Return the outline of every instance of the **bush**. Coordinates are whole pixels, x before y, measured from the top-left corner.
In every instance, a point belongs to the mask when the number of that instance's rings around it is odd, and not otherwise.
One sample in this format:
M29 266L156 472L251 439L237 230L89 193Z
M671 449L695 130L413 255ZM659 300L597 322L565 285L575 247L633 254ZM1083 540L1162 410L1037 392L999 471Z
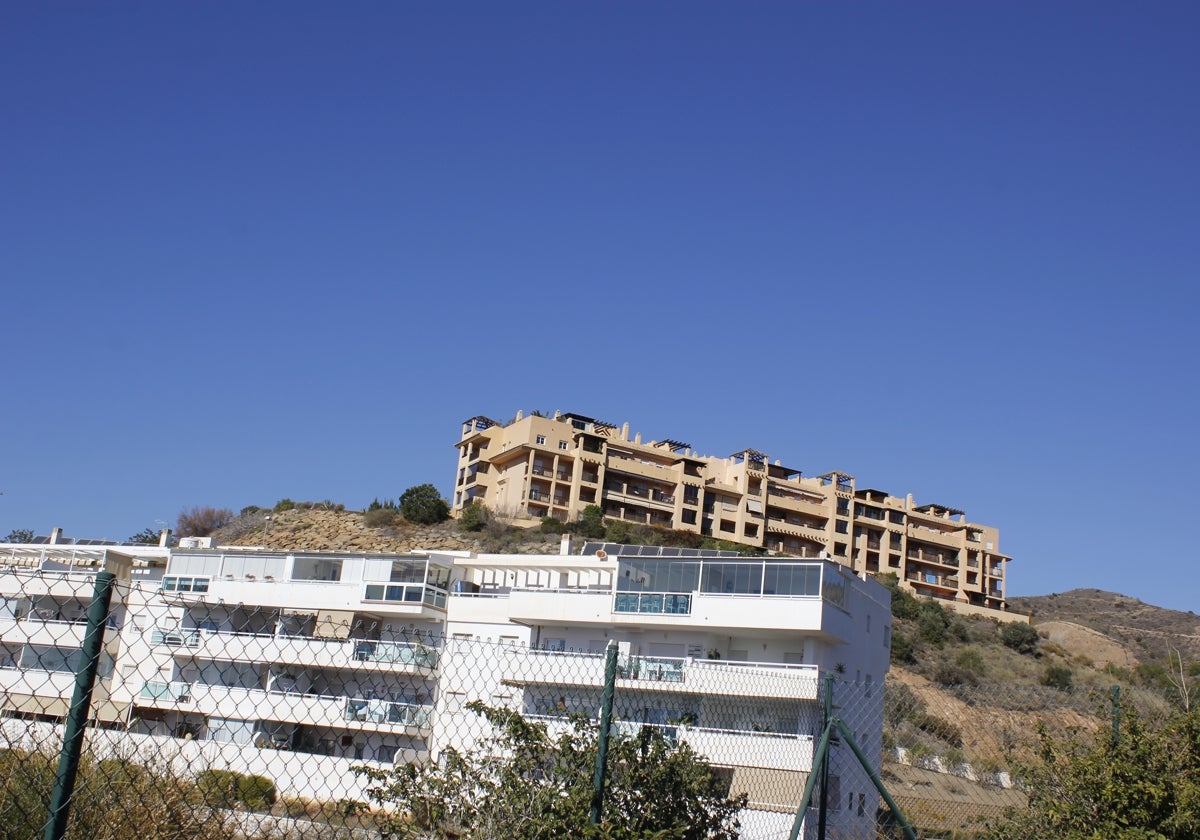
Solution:
M918 620L919 635L921 639L939 647L943 645L947 637L947 630L951 622L951 616L942 606L933 601L925 601L920 604Z
M1022 622L1010 622L1005 624L1000 633L1001 641L1004 645L1022 654L1030 654L1036 651L1039 638L1037 631L1032 625Z
M230 509L218 509L211 507L194 507L189 510L181 511L177 519L176 532L180 537L191 536L209 536L218 529L230 523L234 515Z
M556 518L551 516L547 516L542 518L540 525L540 532L548 534L561 534L566 530L566 526L563 522Z
M601 508L595 504L585 506L580 516L577 528L577 533L586 538L597 539L604 537L606 529Z
M622 520L607 520L604 536L605 541L622 544L627 544L631 542L631 527L629 523Z
M1200 836L1200 761L1200 711L1177 715L1151 730L1133 708L1123 708L1119 737L1114 737L1109 727L1101 727L1093 734L1078 732L1064 740L1055 740L1039 725L1041 747L1038 757L1020 770L1024 789L1029 795L1029 808L1007 813L1003 819L989 825L985 836L991 840L1013 840L1029 838L1152 840L1190 840Z
M913 641L907 636L898 632L894 632L892 638L890 655L892 663L903 664L910 664L915 662L915 646Z
M285 498L280 500L274 505L273 510L276 513L285 511L295 509L296 505L290 498Z
M598 739L598 725L580 716L553 738L544 723L528 720L518 713L473 702L466 707L485 718L495 734L476 751L462 754L451 748L443 751L444 762L402 765L387 769L362 766L353 769L366 780L367 794L387 823L380 832L403 837L503 837L509 840L535 840L552 837L692 840L735 840L740 833L736 814L747 804L747 795L728 796L729 782L686 744L672 744L659 729L645 727L631 735L613 734L608 753L609 780L600 829L587 828Z
M935 673L934 681L943 686L974 686L978 684L978 679L972 671L952 664L944 663L938 667Z
M489 509L481 502L474 500L464 507L458 519L458 525L461 530L469 532L475 532L482 531L487 525L491 517Z
M400 510L405 519L414 524L437 524L449 518L449 507L433 484L423 484L408 488L401 496L399 504Z
M970 672L975 675L982 675L986 669L985 663L982 655L976 648L967 648L958 655L955 661L955 665Z
M1072 689L1073 673L1069 667L1063 666L1048 666L1044 672L1041 681L1042 685L1062 690L1068 690Z
M205 804L215 808L232 808L239 805L256 810L268 807L276 802L276 791L273 782L264 776L247 774L228 770L210 769L202 772L197 776L196 783L203 797Z
M388 527L395 524L396 512L390 509L384 508L377 508L375 509L366 511L362 516L363 525L373 528L381 528Z

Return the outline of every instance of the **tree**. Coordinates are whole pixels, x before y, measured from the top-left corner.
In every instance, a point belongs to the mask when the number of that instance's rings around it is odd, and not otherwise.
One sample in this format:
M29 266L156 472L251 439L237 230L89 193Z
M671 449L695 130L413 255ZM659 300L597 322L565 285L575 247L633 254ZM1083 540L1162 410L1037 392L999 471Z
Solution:
M8 543L32 543L35 536L33 529L13 529L7 536L4 541Z
M153 528L145 528L144 530L132 536L126 540L126 544L143 545L158 545L160 538L160 532Z
M218 509L211 507L194 507L189 510L181 511L178 517L176 528L176 533L180 536L209 536L215 531L232 521L233 517L232 511L228 509Z
M367 780L369 799L389 815L386 830L401 838L505 838L509 840L548 840L561 837L622 839L658 837L676 840L734 840L738 835L737 812L747 804L746 794L730 797L720 776L686 744L674 745L657 729L645 727L633 736L613 735L608 752L609 775L601 828L588 826L598 734L596 723L576 715L552 738L545 723L528 721L519 713L472 702L467 706L492 724L494 734L470 754L447 749L443 761L404 765L389 769L358 766L354 771Z
M449 507L435 486L429 483L411 487L404 491L400 498L400 511L406 520L414 524L434 524L442 522L449 518Z
M595 539L605 537L606 527L604 522L602 509L595 504L585 506L580 515L577 529L579 534L584 537Z
M988 840L1024 840L1028 838L1054 838L1058 840L1180 840L1200 837L1200 713L1177 713L1164 724L1153 729L1144 723L1133 708L1125 708L1118 737L1105 727L1089 739L1078 735L1063 741L1054 740L1040 727L1041 749L1036 760L1021 770L1020 777L1029 798L1029 808L988 826Z

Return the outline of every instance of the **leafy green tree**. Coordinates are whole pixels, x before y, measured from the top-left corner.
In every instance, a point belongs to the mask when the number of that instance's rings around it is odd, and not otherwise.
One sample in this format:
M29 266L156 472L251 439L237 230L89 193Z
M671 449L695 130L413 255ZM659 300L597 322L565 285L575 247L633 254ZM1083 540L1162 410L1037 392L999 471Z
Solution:
M404 491L399 500L400 511L404 518L414 524L434 524L442 522L449 518L449 507L435 486L429 483L411 487Z
M4 542L11 543L32 543L35 536L33 529L14 529L5 537Z
M1029 798L1029 809L1012 813L988 826L987 840L1026 840L1030 838L1053 838L1057 840L1182 840L1200 837L1200 712L1178 713L1163 725L1151 729L1133 709L1123 709L1119 736L1114 738L1110 729L1102 728L1093 736L1076 735L1065 740L1055 740L1040 728L1041 747L1038 759L1021 769L1020 777Z
M746 805L746 795L728 796L727 785L687 744L673 745L656 729L644 728L634 736L613 735L608 752L609 777L600 828L589 827L593 772L598 740L597 725L577 715L553 737L544 723L529 721L520 714L474 702L467 706L492 724L494 735L469 754L447 749L442 763L409 764L390 769L358 766L354 771L367 780L369 799L389 815L386 831L406 840L459 837L540 840L569 837L620 840L656 837L665 840L735 840L740 830L735 814Z
M577 531L583 537L594 539L604 538L606 530L602 510L598 505L586 505L580 515Z

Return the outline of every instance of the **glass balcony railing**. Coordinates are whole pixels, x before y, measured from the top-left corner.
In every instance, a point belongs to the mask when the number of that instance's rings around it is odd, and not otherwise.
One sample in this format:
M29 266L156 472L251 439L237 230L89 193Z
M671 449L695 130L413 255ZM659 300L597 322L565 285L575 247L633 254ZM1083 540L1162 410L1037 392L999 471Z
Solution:
M414 664L429 667L437 665L438 651L423 645L366 641L360 641L355 644L354 657L356 661L371 662Z
M347 698L344 716L346 721L376 723L388 723L409 726L425 727L429 725L431 716L431 706L371 699Z
M691 594L661 593L618 593L615 598L614 612L621 613L688 615L691 611Z

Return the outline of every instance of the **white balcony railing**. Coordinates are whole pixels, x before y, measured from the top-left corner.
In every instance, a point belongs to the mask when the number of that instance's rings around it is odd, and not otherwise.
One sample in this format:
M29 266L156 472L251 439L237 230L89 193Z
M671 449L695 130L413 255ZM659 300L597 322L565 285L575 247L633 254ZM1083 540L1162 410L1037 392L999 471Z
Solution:
M816 699L820 670L814 665L800 664L634 656L622 656L618 661L618 682L629 687L660 691L679 691L727 696L800 699ZM504 653L502 668L503 678L510 683L566 686L603 686L605 654L536 650L513 648Z
M249 633L190 628L155 628L149 632L152 645L173 648L188 655L238 661L265 662L316 667L351 667L368 663L386 663L403 670L426 672L435 668L438 661L438 649L419 642L397 642L360 639L341 639L262 633Z

